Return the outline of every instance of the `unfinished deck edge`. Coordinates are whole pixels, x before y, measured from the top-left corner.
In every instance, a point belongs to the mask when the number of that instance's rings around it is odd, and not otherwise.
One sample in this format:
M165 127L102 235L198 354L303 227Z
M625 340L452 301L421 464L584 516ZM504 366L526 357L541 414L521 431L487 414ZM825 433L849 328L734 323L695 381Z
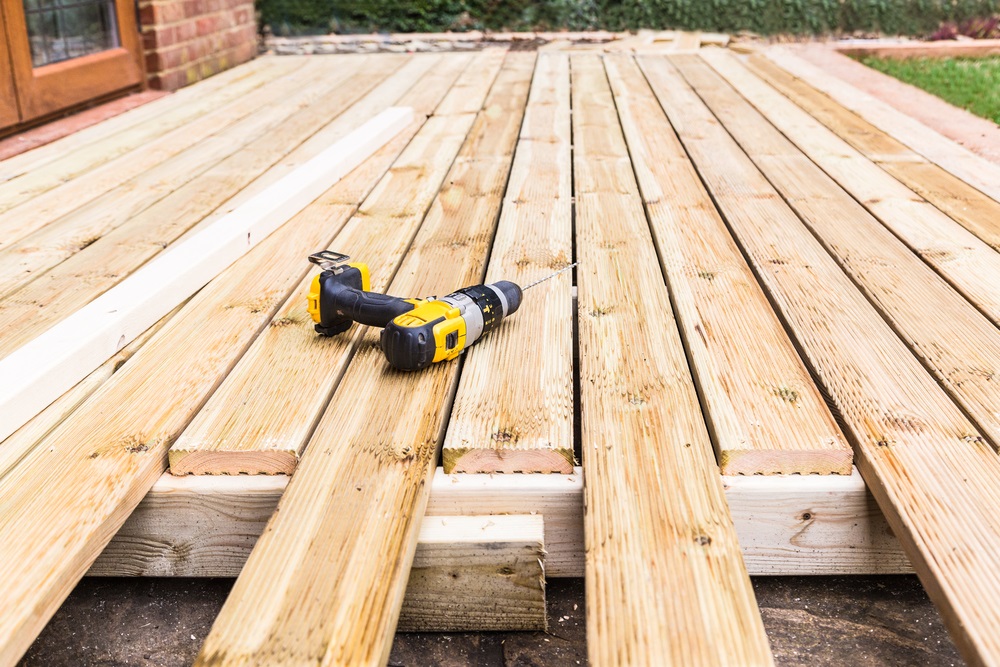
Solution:
M849 475L723 476L723 483L748 571L752 576L899 574L914 571L856 469ZM282 476L177 476L163 475L88 573L92 576L151 576L236 577L274 510L289 478ZM425 525L442 516L475 515L535 515L544 518L545 574L553 578L584 576L583 515L583 470L577 466L572 475L447 475L438 467L433 480Z

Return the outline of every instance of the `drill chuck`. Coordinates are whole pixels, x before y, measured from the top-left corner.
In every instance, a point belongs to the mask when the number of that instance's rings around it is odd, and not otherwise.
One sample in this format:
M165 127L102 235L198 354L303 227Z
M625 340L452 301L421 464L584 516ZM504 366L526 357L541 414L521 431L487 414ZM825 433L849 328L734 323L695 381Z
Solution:
M517 310L521 302L521 290L517 285L508 281L501 281L495 284L466 287L439 299L428 300L409 312L396 317L381 332L380 345L390 365L400 370L419 370L439 361L455 358L485 334L496 328L503 318Z

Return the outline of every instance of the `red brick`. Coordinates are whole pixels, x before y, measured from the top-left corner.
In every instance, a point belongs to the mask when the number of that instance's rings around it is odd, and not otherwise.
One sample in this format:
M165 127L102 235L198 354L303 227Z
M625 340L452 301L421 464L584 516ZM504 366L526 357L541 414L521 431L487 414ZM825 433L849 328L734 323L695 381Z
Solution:
M157 3L152 6L153 10L153 17L152 24L162 26L178 22L185 17L185 11L184 6L181 2L175 1L169 1L164 3Z
M149 78L150 87L157 90L174 91L188 84L188 78L184 72L180 70L176 70L171 72L156 74Z
M173 44L180 44L189 41L196 35L197 31L195 22L191 20L185 20L176 24L172 28L174 35L174 39Z
M215 16L207 16L209 17L198 18L196 22L197 28L197 35L200 37L210 35L216 32L219 28L218 18Z

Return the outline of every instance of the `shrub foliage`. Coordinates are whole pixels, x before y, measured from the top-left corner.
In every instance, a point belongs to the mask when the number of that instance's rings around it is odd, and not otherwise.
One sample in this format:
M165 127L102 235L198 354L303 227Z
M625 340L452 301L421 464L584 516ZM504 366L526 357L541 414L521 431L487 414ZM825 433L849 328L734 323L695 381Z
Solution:
M256 0L263 24L269 25L276 34L315 32L425 32L478 29L501 30L566 29L576 30L599 29L620 30L646 28L733 32L746 30L765 35L781 33L802 34L847 33L858 31L906 35L931 34L942 22L958 22L995 13L997 0L625 0L618 2L598 0Z

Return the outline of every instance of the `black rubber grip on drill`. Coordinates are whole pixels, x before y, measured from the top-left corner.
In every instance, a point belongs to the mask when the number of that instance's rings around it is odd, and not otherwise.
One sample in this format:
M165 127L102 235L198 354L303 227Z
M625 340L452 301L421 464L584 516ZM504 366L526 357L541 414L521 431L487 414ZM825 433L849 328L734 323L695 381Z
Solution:
M443 317L417 327L401 326L391 321L381 332L380 341L381 347L390 365L398 370L407 371L420 370L432 365L436 350L436 343L433 330L435 325L444 321Z
M338 274L328 270L320 275L320 304L321 322L315 326L317 332L327 336L331 336L347 330L354 321L371 326L383 327L396 317L413 309L415 305L402 299L379 293L362 291L362 274L356 267L349 267Z

